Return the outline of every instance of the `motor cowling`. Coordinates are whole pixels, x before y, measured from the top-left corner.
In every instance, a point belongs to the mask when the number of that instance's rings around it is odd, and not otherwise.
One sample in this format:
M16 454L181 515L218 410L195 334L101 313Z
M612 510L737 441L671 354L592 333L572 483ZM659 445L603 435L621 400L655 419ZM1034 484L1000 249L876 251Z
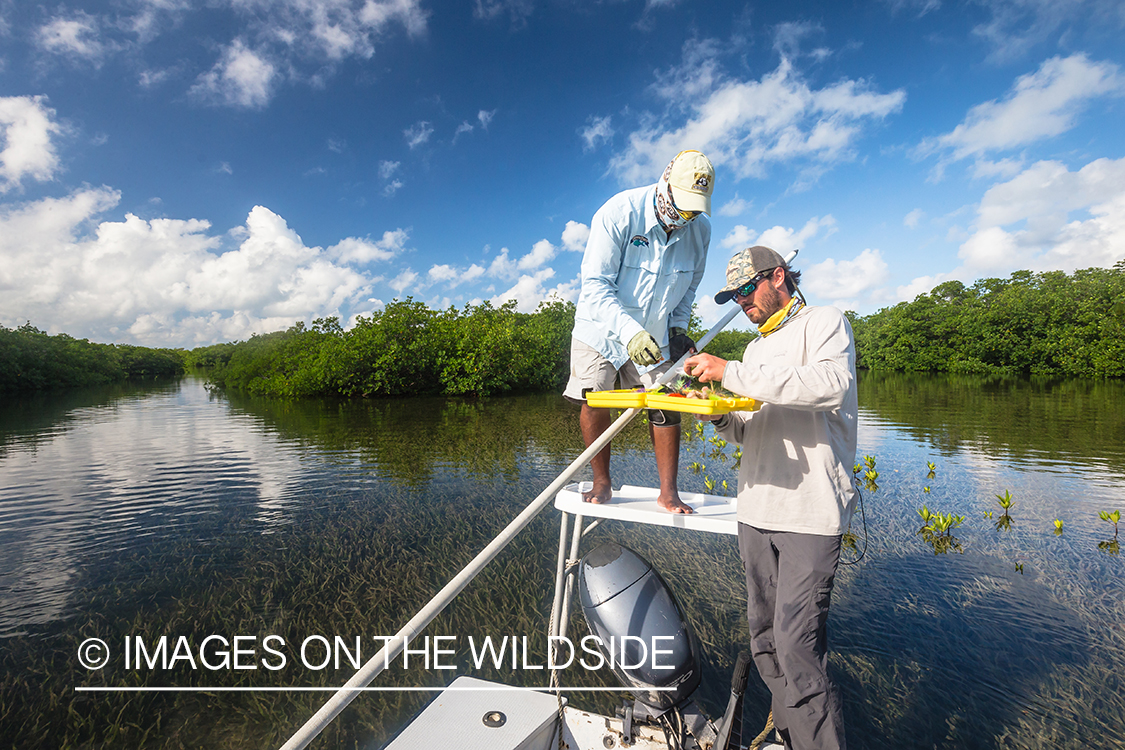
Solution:
M591 633L599 639L598 647L623 685L632 689L638 700L655 716L683 703L698 687L701 676L698 641L673 594L657 571L640 555L615 543L605 543L592 550L582 559L579 572L579 589L583 613Z

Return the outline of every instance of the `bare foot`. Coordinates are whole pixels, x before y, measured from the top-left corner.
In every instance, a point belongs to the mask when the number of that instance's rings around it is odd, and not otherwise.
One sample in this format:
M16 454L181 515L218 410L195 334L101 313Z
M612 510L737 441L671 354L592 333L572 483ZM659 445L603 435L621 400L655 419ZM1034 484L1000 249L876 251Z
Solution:
M659 496L657 502L659 507L672 513L689 514L693 512L692 508L682 502L677 493L668 495L662 492Z
M595 481L591 490L583 493L583 501L598 504L605 504L610 502L612 498L612 486L608 481L603 483Z

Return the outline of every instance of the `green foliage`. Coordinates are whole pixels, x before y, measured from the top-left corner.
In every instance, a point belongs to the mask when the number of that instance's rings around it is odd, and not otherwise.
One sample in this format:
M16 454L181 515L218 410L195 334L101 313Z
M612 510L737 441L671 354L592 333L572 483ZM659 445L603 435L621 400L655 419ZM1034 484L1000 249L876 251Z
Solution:
M741 361L747 345L758 336L755 332L747 330L735 330L731 331L720 331L707 346L705 352L725 360Z
M497 308L488 303L437 312L409 298L388 304L384 310L359 319L352 329L344 331L336 318L317 319L309 328L300 323L285 331L258 336L223 348L209 347L197 359L210 363L212 382L253 394L290 397L336 395L350 397L380 397L410 395L490 395L513 392L542 392L560 388L568 374L570 332L573 328L574 304L547 300L532 314L518 313L514 301Z
M1073 273L1016 271L1009 279L982 279L969 288L957 280L940 284L930 292L868 316L852 318L859 367L874 370L942 372L991 375L1041 375L1075 377L1125 377L1125 261L1112 267L1078 270Z
M1114 528L1114 537L1116 540L1118 533L1118 526L1121 516L1120 510L1115 510L1111 513L1106 511L1099 511L1099 517L1103 520L1113 524Z
M922 519L924 524L917 533L934 549L935 555L948 553L952 549L962 553L961 542L951 533L964 522L965 516L961 515L947 514L937 511L931 511L924 505L918 512Z
M1013 499L1008 489L1003 495L996 494L995 496L1004 512L996 521L995 527L999 531L1009 531L1014 522L1009 512L1013 503Z
M62 334L51 336L28 323L15 329L0 328L0 392L22 392L81 386L98 385L129 380L145 380L181 375L184 370L184 354L183 350L157 349L127 345L100 344Z

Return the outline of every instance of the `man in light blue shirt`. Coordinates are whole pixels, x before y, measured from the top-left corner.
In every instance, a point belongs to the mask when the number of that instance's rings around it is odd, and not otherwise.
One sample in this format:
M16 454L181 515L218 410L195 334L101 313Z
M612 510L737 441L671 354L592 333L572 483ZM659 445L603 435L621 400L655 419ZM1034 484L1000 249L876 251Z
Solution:
M581 269L582 282L572 337L571 375L563 396L581 405L580 424L587 447L610 426L610 410L590 407L585 401L586 392L651 385L677 360L695 345L686 333L696 289L704 273L711 232L708 216L714 184L714 168L702 152L682 151L671 161L656 184L624 191L608 200L594 215ZM677 484L680 429L679 412L648 411L660 482L659 506L672 512L691 513L691 509L680 500ZM593 488L583 496L588 502L605 503L612 498L609 445L592 459Z

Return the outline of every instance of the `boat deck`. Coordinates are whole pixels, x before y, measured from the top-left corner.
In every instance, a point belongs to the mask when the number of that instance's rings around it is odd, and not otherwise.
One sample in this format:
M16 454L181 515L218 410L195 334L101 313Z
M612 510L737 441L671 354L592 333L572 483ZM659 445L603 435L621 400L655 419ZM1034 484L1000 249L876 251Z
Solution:
M554 505L559 511L587 518L613 519L630 522L690 529L737 536L737 498L697 493L680 492L681 500L694 510L692 514L677 514L668 512L657 505L658 489L626 485L614 491L611 503L597 504L582 501L582 493L591 489L591 482L582 482L569 485L557 493Z

